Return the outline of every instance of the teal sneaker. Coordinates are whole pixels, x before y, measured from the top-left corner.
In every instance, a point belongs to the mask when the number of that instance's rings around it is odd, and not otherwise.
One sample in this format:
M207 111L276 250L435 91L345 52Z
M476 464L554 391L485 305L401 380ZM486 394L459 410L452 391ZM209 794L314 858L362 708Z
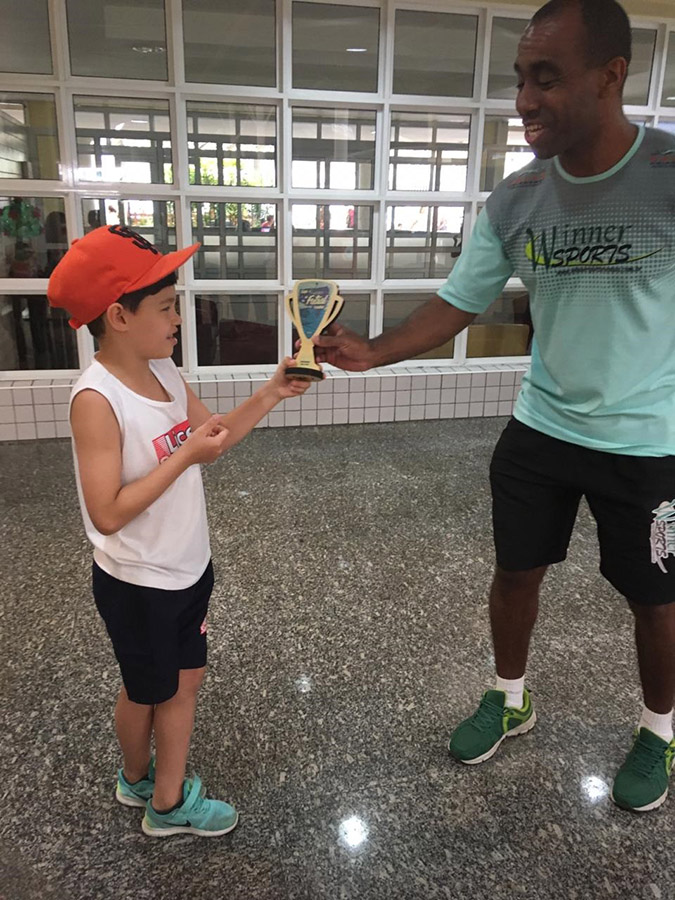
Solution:
M618 772L614 781L612 792L612 800L621 808L637 812L646 812L660 807L666 800L668 793L668 785L675 759L675 739L669 743L643 726L635 734L634 744L623 765Z
M151 756L147 777L133 784L128 783L124 776L122 767L118 771L118 777L115 795L117 800L122 804L131 807L145 807L147 802L151 799L154 791L156 766L154 756ZM206 796L206 789L202 786L200 790L201 796ZM192 779L185 779L189 789L192 785Z
M123 805L131 807L144 807L153 794L155 781L155 759L153 755L150 761L148 773L147 777L131 785L125 778L121 767L118 771L118 777L115 795L117 800Z
M497 690L489 690L484 693L477 711L457 727L450 738L449 751L454 758L466 764L477 764L487 760L493 756L504 739L529 732L536 724L536 714L532 706L529 690L524 690L524 705L521 710L505 706L506 696L505 692Z
M196 775L191 783L186 780L183 789L183 804L175 810L163 815L156 812L150 802L147 803L142 825L143 832L147 835L161 837L184 833L194 834L204 837L213 837L223 835L233 830L238 822L238 812L226 802L207 798L202 795L201 779Z

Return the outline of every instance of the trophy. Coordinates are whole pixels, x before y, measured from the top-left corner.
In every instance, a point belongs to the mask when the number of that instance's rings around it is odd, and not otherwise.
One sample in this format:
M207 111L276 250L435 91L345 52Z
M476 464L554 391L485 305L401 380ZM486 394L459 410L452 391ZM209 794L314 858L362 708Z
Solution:
M339 295L337 284L329 280L315 279L305 279L296 282L291 293L285 300L288 313L297 330L300 340L300 347L295 361L295 365L286 369L286 375L302 380L322 380L323 376L314 356L313 336L321 333L339 315L345 300Z

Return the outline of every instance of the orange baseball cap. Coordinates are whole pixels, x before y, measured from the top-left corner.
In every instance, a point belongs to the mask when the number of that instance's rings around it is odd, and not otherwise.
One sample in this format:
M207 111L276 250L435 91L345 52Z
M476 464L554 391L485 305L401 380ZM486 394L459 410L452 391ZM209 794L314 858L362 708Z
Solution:
M50 306L66 309L72 315L68 323L75 329L93 321L124 294L155 284L184 264L201 247L200 243L165 255L139 234L125 226L114 225L97 228L80 239L74 240L70 248L56 266L49 280L47 294Z

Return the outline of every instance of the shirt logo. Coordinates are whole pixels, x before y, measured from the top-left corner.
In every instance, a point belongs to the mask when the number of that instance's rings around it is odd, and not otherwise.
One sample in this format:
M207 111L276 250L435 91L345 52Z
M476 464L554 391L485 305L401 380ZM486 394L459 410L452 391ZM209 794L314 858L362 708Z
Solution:
M547 175L546 169L541 171L527 171L520 174L513 178L508 184L508 188L511 189L518 187L533 187L539 185L546 179Z
M644 260L661 252L662 248L646 254L638 254L628 234L633 225L622 225L600 226L554 226L550 229L544 229L538 235L531 227L526 229L525 255L535 272L539 268L577 270L620 267Z
M188 420L187 420L175 426L167 432L157 437L152 441L159 463L166 461L175 452L183 445L191 433L191 428Z
M650 160L650 167L658 168L675 167L675 149L667 149L651 155Z

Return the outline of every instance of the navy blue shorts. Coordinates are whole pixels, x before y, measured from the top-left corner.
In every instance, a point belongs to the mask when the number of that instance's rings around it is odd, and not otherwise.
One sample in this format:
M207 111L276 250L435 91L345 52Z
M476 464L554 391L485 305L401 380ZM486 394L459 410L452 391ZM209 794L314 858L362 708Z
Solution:
M206 622L209 601L214 582L213 567L211 561L199 580L189 588L174 591L135 585L119 580L108 574L94 562L92 574L94 600L109 633L129 699L140 704L158 704L174 696L178 688L180 670L200 668L206 665Z
M512 419L497 443L490 468L493 503L494 533L498 566L507 571L525 571L565 560L581 497L585 497L597 524L600 552L600 570L607 580L632 603L642 605L661 605L675 601L675 457L638 457L601 452L556 439Z

